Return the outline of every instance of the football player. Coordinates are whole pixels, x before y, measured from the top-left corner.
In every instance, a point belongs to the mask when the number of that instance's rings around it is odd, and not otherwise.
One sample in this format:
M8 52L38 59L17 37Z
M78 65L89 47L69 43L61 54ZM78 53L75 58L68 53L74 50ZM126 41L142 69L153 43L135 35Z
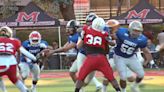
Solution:
M40 70L38 63L40 62L32 62L34 61L30 59L23 55L21 55L21 58L19 66L20 68L20 72L23 82L29 75L31 71L32 75L32 83L31 90L32 92L36 92L36 85L39 79L40 71ZM46 41L42 40L41 35L38 31L32 31L29 35L29 39L23 42L22 45L24 48L35 56L38 57L44 57L44 54L43 50L48 48L48 43Z
M31 59L35 62L37 61L36 57L30 53L26 50L25 50L23 46L21 46L21 42L18 40L12 37L13 35L12 29L7 26L4 26L0 28L0 62L1 60L0 65L0 77L4 76L2 75L7 75L11 82L16 85L17 88L22 92L28 92L27 88L22 82L17 75L17 66L16 53L19 52L23 53L25 56Z
M69 51L67 50L74 48L77 50L76 45L78 41L79 33L77 31L79 27L79 22L75 20L71 20L67 23L66 27L66 31L68 35L68 42L62 47L55 50L51 50L50 53L51 54L56 53ZM80 68L85 58L85 52L83 48L80 48L78 53L77 56L76 60L75 60L70 69L70 75L72 79L74 82L75 83L77 79L76 78L76 74ZM97 89L101 88L98 86L101 86L101 82L100 84L97 79L93 79L95 80L94 82L96 86ZM88 83L90 82L86 82L86 86Z
M120 27L120 25L118 21L114 19L111 19L106 22L107 26L109 29L110 36L111 36L113 41L115 42L116 36L115 35L118 30L126 30L127 28ZM117 70L116 67L113 57L114 53L114 47L117 45L113 46L108 46L110 47L108 59L109 63L111 66L114 72L115 71ZM133 72L128 68L125 70L127 71L126 76L127 76L127 80L130 82L134 82L135 81L135 77ZM107 80L105 80L104 79L103 84L102 92L107 92L107 88L106 88L108 84ZM137 50L136 54L140 62L142 63L144 60L139 50L138 52Z
M114 61L120 77L120 83L122 90L122 92L126 92L126 87L127 71L127 67L135 73L136 73L136 78L134 83L131 87L131 90L134 92L139 92L138 84L139 86L139 84L142 80L144 76L144 72L143 65L146 66L148 62L150 62L152 59L151 53L150 52L146 46L147 46L147 38L142 34L143 30L143 26L141 22L137 21L132 21L129 25L128 29L121 29L116 32L116 44L117 44L115 48L114 49L115 54L114 55ZM139 60L136 54L136 52L139 48L143 51L143 55L144 54L146 58L142 66L142 64Z
M78 30L79 34L78 41L76 45L78 45L75 47L77 47L79 51L77 55L77 58L73 64L70 69L70 75L71 77L74 81L75 83L77 79L76 75L76 71L77 73L80 69L82 65L84 60L86 57L86 52L84 48L80 42L82 42L81 35L80 35L82 30L81 28L79 32ZM84 82L85 85L84 86L88 85L91 81L92 82L95 84L96 88L96 92L98 92L102 87L102 85L96 78L95 76L94 78L95 72L93 72L89 74L86 78ZM87 28L90 29L92 24L92 23L94 19L98 17L95 13L89 13L86 17L86 25L82 26ZM81 90L83 90L82 88Z
M89 27L84 26L83 29L82 34L81 32L81 37L83 41L80 42L83 43L86 53L86 57L83 64L80 69L78 79L76 83L76 87L75 92L79 92L81 88L84 84L84 80L88 74L90 74L92 72L97 70L102 72L106 78L110 81L112 85L115 89L118 92L120 92L120 89L118 84L113 75L113 72L109 64L108 63L106 56L106 47L108 44L108 33L101 30L103 30L105 26L105 21L101 18L97 17L97 18L93 20L92 25L93 26Z

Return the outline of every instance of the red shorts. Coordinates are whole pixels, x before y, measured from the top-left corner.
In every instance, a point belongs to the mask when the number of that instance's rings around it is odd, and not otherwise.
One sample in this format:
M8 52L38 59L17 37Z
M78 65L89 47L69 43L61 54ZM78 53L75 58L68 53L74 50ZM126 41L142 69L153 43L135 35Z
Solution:
M0 77L4 75L7 75L11 82L14 84L16 83L18 79L17 74L17 65L11 65L8 70L4 72L0 72Z
M107 59L105 55L99 54L93 54L91 55L87 55L86 59L85 59L83 64L81 68L80 69L79 73L78 80L82 80L83 81L86 77L87 75L93 71L97 70L103 73L105 77L106 78L110 81L114 80L115 79L113 75L113 71L109 64Z

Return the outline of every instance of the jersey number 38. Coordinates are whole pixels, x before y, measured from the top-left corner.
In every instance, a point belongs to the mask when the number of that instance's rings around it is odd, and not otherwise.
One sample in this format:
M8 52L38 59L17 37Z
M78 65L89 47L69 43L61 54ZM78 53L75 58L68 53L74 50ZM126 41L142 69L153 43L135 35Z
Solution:
M86 37L88 40L86 42L87 44L98 45L96 44L101 45L102 43L102 38L98 36L95 36L95 37L90 34L87 34Z

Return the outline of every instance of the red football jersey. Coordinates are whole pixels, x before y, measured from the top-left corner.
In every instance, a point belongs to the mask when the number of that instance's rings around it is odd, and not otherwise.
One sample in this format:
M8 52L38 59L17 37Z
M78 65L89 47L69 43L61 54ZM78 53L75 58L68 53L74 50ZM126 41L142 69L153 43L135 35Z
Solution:
M101 48L105 50L106 47L108 43L106 39L107 36L108 38L108 33L104 31L98 32L100 31L96 31L90 27L86 26L83 27L84 35L84 44L90 47L96 47Z
M83 28L83 30L90 30L92 28L90 26L86 25L84 25Z
M5 53L15 55L19 48L20 48L21 44L22 43L18 40L14 38L12 38L0 37L0 53Z

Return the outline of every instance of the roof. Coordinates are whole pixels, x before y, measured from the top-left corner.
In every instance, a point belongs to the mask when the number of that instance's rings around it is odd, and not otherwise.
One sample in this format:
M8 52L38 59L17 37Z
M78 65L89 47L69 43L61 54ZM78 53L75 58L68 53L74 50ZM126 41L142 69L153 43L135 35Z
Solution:
M147 0L140 0L138 4L137 4L132 8L125 13L124 13L119 16L112 17L114 18L112 19L117 19L120 23L121 24L129 24L131 21L136 20L140 21L144 24L155 23L163 23L164 21L164 16L159 12L158 11L155 7L148 3Z
M39 7L35 4L31 2L28 5L16 14L12 16L5 19L0 20L0 26L9 25L7 26L14 27L52 27L59 26L60 24L59 20L57 18L53 18L50 16Z

